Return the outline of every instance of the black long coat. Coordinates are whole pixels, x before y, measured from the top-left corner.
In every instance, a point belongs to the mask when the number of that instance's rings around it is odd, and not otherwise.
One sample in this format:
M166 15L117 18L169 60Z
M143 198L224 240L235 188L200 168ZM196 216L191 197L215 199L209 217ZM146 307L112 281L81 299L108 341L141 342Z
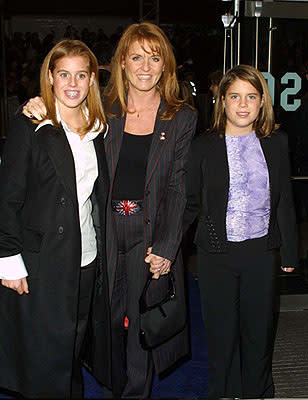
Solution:
M184 295L183 268L182 258L179 249L182 237L182 218L186 202L185 187L185 174L187 157L191 140L196 129L197 112L185 105L172 120L163 120L158 116L155 123L152 141L148 157L144 193L144 257L148 247L153 246L152 252L172 261L172 267L175 272L177 291L183 302L183 311L185 307ZM182 357L188 354L189 350L187 331L185 330L152 351L156 373L160 373L171 366ZM121 118L108 118L110 132L104 142L109 171L111 193L119 156L125 124L125 117ZM107 210L107 253L110 299L112 294L118 253L116 235L110 205ZM148 273L149 265L144 263L144 268L138 271L136 278L139 282L138 287L142 287ZM159 108L159 113L164 112L166 102L162 101ZM120 109L114 108L112 112L118 115Z
M6 141L0 171L0 257L10 256L21 253L29 274L27 278L30 293L20 296L13 290L0 286L0 386L21 393L26 397L50 397L69 398L76 325L80 271L81 249L81 241L74 161L70 147L63 129L45 125L35 132L35 125L22 115L18 115L15 119ZM109 357L110 347L109 305L104 248L105 237L105 207L108 190L108 176L102 133L94 141L98 162L99 176L95 184L94 194L98 204L99 218L93 218L98 231L99 241L99 265L92 324L89 324L91 336L96 341L88 342L90 352L86 354L87 362L93 373L105 384L110 385Z

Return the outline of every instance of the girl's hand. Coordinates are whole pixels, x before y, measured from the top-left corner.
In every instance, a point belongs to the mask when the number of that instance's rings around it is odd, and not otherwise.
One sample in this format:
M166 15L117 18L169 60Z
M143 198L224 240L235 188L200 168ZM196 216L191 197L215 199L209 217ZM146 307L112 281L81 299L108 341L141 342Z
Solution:
M281 269L285 272L289 272L287 273L293 272L295 268L291 267L285 267L281 266Z
M24 293L28 294L29 293L27 281L26 277L23 278L15 280L8 280L2 279L1 281L2 285L13 290L17 291L18 294L21 295Z

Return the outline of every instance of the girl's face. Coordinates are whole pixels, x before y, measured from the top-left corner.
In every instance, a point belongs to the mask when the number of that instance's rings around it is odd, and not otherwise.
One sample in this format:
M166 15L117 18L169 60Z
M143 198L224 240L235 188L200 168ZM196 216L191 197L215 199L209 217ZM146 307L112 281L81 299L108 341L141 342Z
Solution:
M254 122L257 118L264 101L257 89L247 81L236 79L229 87L225 96L222 100L225 109L226 119L226 134L236 136L244 135L252 131Z
M94 72L90 75L89 63L88 58L81 56L64 56L56 61L54 71L52 73L49 69L49 76L50 82L53 87L53 90L55 97L58 101L59 111L66 111L79 108L88 95L89 89L93 83L95 76Z
M142 47L136 39L130 46L127 54L123 60L122 66L125 70L126 77L129 83L129 88L139 91L148 92L155 88L162 74L164 65L164 60L159 54L153 53L147 41L145 40Z

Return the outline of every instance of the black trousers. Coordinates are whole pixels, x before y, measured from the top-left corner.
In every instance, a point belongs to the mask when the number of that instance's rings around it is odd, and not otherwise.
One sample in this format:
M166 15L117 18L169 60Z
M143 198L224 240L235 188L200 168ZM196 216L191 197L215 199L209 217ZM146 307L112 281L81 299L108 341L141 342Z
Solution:
M96 259L87 266L81 268L79 293L78 308L78 312L77 331L76 335L74 356L72 373L71 392L71 398L76 399L80 399L84 397L83 377L82 372L82 366L79 357L86 331L91 304L96 273Z
M274 339L275 283L276 259L275 251L266 251L266 237L236 243L228 242L228 253L222 254L212 254L204 252L201 248L197 248L198 266L198 275L203 317L205 325L209 362L209 377L207 398L231 397L248 398L271 398L274 394L274 389L271 370Z
M118 398L150 398L154 371L154 366L151 352L143 350L139 341L139 299L147 277L149 267L144 261L146 254L143 238L144 234L144 221L142 213L129 216L124 216L114 213L117 235L119 254L112 297L111 312L113 367L113 397ZM161 276L159 280L153 280L149 289L149 304L160 300L157 296L157 284L159 288L159 296L163 297L167 289L167 278ZM124 328L124 321L126 315L130 323L127 329Z

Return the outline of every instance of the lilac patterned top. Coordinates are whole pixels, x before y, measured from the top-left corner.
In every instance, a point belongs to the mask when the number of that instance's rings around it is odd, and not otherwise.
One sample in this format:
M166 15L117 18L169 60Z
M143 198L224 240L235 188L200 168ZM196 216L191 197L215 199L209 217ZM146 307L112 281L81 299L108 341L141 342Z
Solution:
M242 136L236 136L226 135L226 141L230 181L226 220L227 240L237 242L249 239L262 237L268 233L268 229L270 213L270 200L269 177L268 170L264 155L261 146L260 141L256 136L254 131L250 133Z

